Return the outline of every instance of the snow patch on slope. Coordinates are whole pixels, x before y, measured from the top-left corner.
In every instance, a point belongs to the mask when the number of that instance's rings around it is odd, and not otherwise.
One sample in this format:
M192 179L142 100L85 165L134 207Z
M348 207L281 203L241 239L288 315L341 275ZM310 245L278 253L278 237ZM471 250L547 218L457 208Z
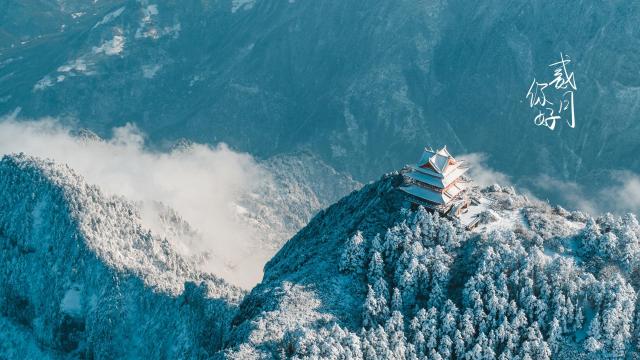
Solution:
M39 80L34 86L33 90L36 91L43 90L54 85L54 81L52 79L49 75L46 75L46 76Z
M143 77L147 79L153 79L161 68L162 68L162 64L151 64L149 65L143 65L142 67Z
M256 2L256 0L233 0L232 3L231 12L234 13L238 11L239 10L251 10L254 6Z
M164 36L173 35L174 39L178 38L181 30L181 22L176 22L172 25L161 26L158 19L159 11L157 4L150 4L141 9L142 16L134 35L135 39L144 39L149 38L153 40L157 40Z
M125 37L121 35L115 35L112 39L104 42L100 46L92 48L93 54L100 54L104 53L106 55L110 56L119 55L123 52L125 44Z
M119 17L124 11L125 7L123 6L112 12L104 16L99 22L94 25L94 29L102 25L105 25Z
M62 311L70 315L77 316L82 315L81 293L80 289L78 285L74 285L66 291L63 298L60 306Z
M75 72L82 73L86 73L88 69L88 65L86 61L82 58L78 58L78 59L73 60L62 66L58 67L57 71L63 73L68 73L73 71Z

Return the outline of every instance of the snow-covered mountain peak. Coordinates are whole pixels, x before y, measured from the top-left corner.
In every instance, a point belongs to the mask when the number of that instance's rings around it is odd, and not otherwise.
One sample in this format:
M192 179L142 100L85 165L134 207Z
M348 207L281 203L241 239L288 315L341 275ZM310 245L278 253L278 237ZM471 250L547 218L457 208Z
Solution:
M83 179L66 166L20 154L3 157L0 163L0 243L3 249L0 258L4 270L0 274L0 315L13 326L18 326L15 337L23 333L29 334L43 347L62 353L101 358L128 357L174 357L189 354L212 353L219 350L234 308L245 292L214 276L196 271L194 265L175 251L167 239L155 237L142 226L136 207L121 198L103 196L98 188L86 184ZM18 346L30 347L29 342L25 342ZM210 334L206 339L201 336L203 332Z
M67 166L21 154L12 156L5 156L0 163L0 172L2 173L3 209L14 209L13 213L9 211L2 211L5 219L10 215L14 216L10 230L5 230L5 234L36 243L24 243L26 247L40 247L53 246L49 241L54 240L46 233L51 230L51 220L57 216L69 217L58 221L64 221L66 231L75 232L67 244L56 243L56 248L67 246L76 248L80 247L92 252L103 262L117 270L140 275L147 285L175 294L181 293L185 280L194 280L200 276L192 264L177 253L166 239L154 237L142 224L138 208L119 197L105 197L97 187L86 184L83 179ZM21 227L20 222L28 222L30 226ZM26 220L18 218L27 214ZM30 212L19 213L26 210Z
M608 215L595 219L579 212L572 212L517 194L513 188L496 186L470 190L480 200L482 223L472 230L467 230L454 220L421 209L409 210L406 199L396 188L401 182L399 174L391 174L347 197L319 214L280 250L265 268L265 280L242 301L232 334L235 346L227 352L237 358L272 356L336 358L461 358L542 359L567 355L584 357L621 356L635 352L638 338L634 323L636 316L636 283L633 275L640 265L640 225L633 214L618 218Z

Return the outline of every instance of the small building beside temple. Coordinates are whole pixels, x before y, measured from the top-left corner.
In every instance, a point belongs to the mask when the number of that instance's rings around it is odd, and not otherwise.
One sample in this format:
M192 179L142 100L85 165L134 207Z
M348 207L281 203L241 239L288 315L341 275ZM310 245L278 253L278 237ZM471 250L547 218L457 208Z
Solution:
M407 166L403 172L404 184L398 188L407 194L412 203L445 214L459 216L469 207L469 201L466 196L465 191L469 183L463 176L468 169L463 160L457 160L450 154L445 146L437 152L430 148L425 148L423 153L417 164Z

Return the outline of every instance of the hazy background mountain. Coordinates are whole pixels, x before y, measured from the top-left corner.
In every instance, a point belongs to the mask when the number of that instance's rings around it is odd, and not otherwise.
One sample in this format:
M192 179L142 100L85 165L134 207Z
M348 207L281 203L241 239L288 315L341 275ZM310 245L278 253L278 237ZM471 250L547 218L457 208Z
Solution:
M23 117L57 116L75 122L104 136L114 127L133 121L160 147L180 137L207 143L227 142L233 148L264 158L305 148L332 166L365 182L413 160L423 144L447 144L456 153L486 153L488 164L542 196L578 207L586 195L610 185L631 190L640 168L639 150L640 44L639 5L623 1L562 3L542 1L479 2L455 1L371 1L365 2L244 0L222 1L5 1L0 2L0 113L11 113L19 108ZM533 79L551 78L549 64L559 59L560 51L571 56L577 85L575 130L560 122L554 132L533 125L533 113L524 97ZM624 208L638 209L639 200Z

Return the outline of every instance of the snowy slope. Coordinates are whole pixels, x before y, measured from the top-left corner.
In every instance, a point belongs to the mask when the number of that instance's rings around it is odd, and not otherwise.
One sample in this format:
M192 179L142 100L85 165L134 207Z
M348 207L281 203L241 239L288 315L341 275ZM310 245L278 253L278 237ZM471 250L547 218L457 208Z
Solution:
M20 330L12 332L16 342L31 350L32 345L20 341L20 334L30 334L32 342L53 353L98 358L131 357L196 357L219 350L233 309L245 292L213 276L196 271L194 265L177 253L166 239L153 237L149 231L143 228L136 208L122 198L107 198L67 167L21 155L4 156L0 163L0 262L0 298L2 322ZM10 348L7 356L15 353L15 348Z
M342 200L325 211L320 212L310 223L288 242L283 247L265 267L264 281L254 288L249 296L243 301L239 313L234 321L237 326L231 342L246 347L276 346L286 332L298 327L314 327L318 324L340 321L355 326L358 322L357 315L360 306L357 295L359 285L349 277L338 273L338 265L341 251L342 239L355 230L358 224L371 222L372 231L381 231L390 224L391 214L398 212L402 201L397 194L389 193L390 180L369 185ZM273 348L266 351L276 353L280 349ZM241 353L238 357L249 356Z
M402 181L399 173L391 173L347 196L314 216L311 222L290 239L266 265L263 281L248 294L213 276L198 272L194 263L178 254L169 240L154 236L142 227L135 207L122 198L107 198L68 168L23 155L12 155L0 161L0 235L2 271L0 275L0 320L3 357L18 358L23 351L35 357L66 356L104 358L124 357L183 358L370 358L388 359L421 358L476 358L521 359L633 357L638 348L637 274L640 269L640 224L631 213L621 218L608 215L596 218L529 199L509 187L494 186L471 190L473 196L482 198L481 225L469 232L456 222L410 206L397 187ZM297 168L300 162L289 159L284 162Z
M238 202L239 216L244 222L258 230L260 234L260 246L269 250L269 258L288 240L307 224L316 213L329 206L351 192L361 187L361 184L354 180L348 175L337 171L315 156L307 152L294 153L274 156L259 163L267 177L258 182L257 188L252 192L243 196Z
M0 221L0 236L4 250L0 262L6 265L0 287L1 321L8 326L0 336L7 344L0 352L11 358L24 351L50 350L79 354L135 356L148 351L149 337L166 338L179 337L169 348L157 348L149 353L172 357L182 353L211 352L220 347L224 330L234 308L244 292L211 275L203 274L203 261L222 261L224 254L192 253L186 258L182 249L196 234L194 229L173 210L159 202L154 205L160 221L152 233L146 228L137 203L133 204L122 198L104 196L98 188L88 185L68 167L22 155L6 156L0 164ZM271 159L260 164L268 176L255 191L239 201L246 211L238 213L239 218L262 235L256 250L268 258L319 210L360 185L356 182L337 172L309 154L292 154ZM128 340L114 348L101 332L115 335L128 334ZM254 261L252 265L259 272L263 263ZM124 311L128 316L115 321ZM184 306L184 302L193 303L193 308ZM165 326L176 330L164 333ZM34 311L44 306L43 313Z
M502 359L597 358L633 355L638 347L636 302L638 285L634 275L640 268L640 225L633 214L618 219L609 215L597 219L527 199L510 188L490 187L477 194L484 198L485 221L473 231L462 230L457 223L425 212L402 210L404 201L396 187L400 180L397 174L391 174L347 197L318 215L280 250L265 268L265 279L242 301L226 353L231 358L297 357L389 359L420 358L498 358Z

